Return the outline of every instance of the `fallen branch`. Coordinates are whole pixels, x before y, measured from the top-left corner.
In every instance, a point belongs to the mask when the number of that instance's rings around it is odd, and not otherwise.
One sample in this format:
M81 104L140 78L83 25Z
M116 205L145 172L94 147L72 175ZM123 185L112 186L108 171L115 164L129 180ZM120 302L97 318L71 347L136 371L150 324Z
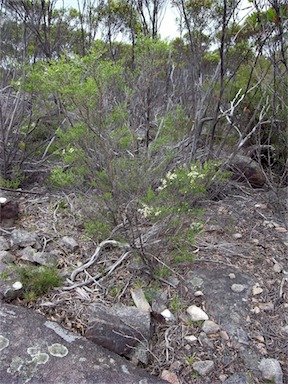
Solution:
M90 260L72 272L70 278L71 281L74 281L76 276L81 272L82 272L89 267L95 263L98 259L100 255L102 250L107 247L110 246L128 249L128 250L132 250L131 249L130 245L126 243L122 243L118 241L112 240L106 240L102 242L97 246L96 250L92 256L91 256Z

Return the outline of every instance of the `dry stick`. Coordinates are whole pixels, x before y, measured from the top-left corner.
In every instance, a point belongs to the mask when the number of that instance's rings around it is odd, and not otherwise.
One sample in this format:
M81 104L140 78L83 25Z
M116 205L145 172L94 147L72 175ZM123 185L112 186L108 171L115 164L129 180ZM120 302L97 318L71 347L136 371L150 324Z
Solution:
M74 281L76 276L81 272L95 263L99 257L102 249L106 247L107 246L111 246L129 249L131 249L130 245L127 243L122 243L118 241L112 240L104 240L97 246L96 250L92 256L91 256L90 260L72 272L70 277L71 281Z

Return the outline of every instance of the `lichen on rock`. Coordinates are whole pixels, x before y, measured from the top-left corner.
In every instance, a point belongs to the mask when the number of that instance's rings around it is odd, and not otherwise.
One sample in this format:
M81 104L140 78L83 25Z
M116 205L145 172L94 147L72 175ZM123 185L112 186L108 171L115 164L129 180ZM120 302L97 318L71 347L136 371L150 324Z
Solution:
M50 345L49 347L48 345L48 350L51 355L57 357L64 357L68 354L68 350L64 345L57 343Z

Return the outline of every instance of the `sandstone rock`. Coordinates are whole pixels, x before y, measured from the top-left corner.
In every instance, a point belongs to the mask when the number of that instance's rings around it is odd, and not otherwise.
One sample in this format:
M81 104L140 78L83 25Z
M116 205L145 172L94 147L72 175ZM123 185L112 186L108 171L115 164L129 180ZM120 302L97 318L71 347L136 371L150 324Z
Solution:
M162 375L161 373L161 378L171 384L180 384L180 382L177 377L177 375L173 372L167 370L163 370Z
M197 337L193 335L188 335L184 337L184 339L191 343L193 343L197 341Z
M11 263L16 260L16 258L13 254L8 251L0 251L0 263L2 262L7 264L10 263ZM0 270L1 272L1 268Z
M4 236L0 236L0 251L6 251L10 249L10 247L9 243L5 237Z
M27 308L14 306L3 303L0 308L0 330L1 358L0 371L1 383L16 383L21 384L26 382L30 384L37 384L41 383L50 384L61 383L66 384L71 383L92 384L151 384L165 384L165 381L149 374L143 370L135 367L125 359L93 343L82 337L69 332L56 323L47 320L42 316Z
M187 312L192 320L193 321L197 321L208 320L208 316L201 308L196 306L197 305L192 305L187 308Z
M210 349L214 349L214 345L213 343L204 332L201 332L199 335L198 339L200 344L201 344L209 348Z
M255 295L261 294L263 291L263 290L259 285L258 283L256 284L252 287L252 294Z
M244 291L247 287L245 285L241 284L234 284L231 286L231 290L236 293L240 293Z
M236 373L231 376L226 380L225 379L224 384L251 384L251 380L249 376L244 372L238 372L240 373Z
M13 201L5 198L1 198L0 203L0 221L1 225L8 226L13 226L16 220L18 219L19 215L19 205L17 201Z
M24 230L16 229L12 231L11 236L12 245L15 246L26 247L35 245L37 241L37 236L36 234L32 232L28 232Z
M150 340L150 313L140 311L135 307L128 307L121 305L108 308L98 304L92 304L90 307L90 317L88 327L85 336L93 342L121 355L124 355L130 352L133 347L141 340Z
M166 309L162 311L161 314L164 317L166 321L174 321L176 320L175 317L169 309Z
M167 308L167 304L168 298L167 291L158 291L152 301L152 311L159 314Z
M217 333L220 329L219 325L217 324L213 321L209 320L205 320L203 324L202 329L206 334L210 334Z
M65 235L62 239L63 244L69 249L73 252L77 251L78 247L79 249L79 244L77 242L73 237L66 236Z
M277 359L269 358L265 358L263 359L262 359L259 365L259 370L261 371L263 379L268 380L275 384L283 384L283 373L280 364Z
M149 303L148 302L142 289L140 288L133 288L135 289L131 289L131 293L134 303L138 309L144 312L151 312L152 310Z
M57 257L51 252L37 252L36 254L35 252L33 259L35 263L45 266L55 266L57 263Z
M232 280L236 278L236 275L233 273L229 273L229 278Z
M209 374L214 368L214 362L211 360L204 360L202 361L198 361L194 363L193 364L192 366L194 370L200 374L201 376L205 376Z
M275 263L273 267L273 271L277 273L281 273L282 269L282 267L279 263Z
M176 288L179 284L180 283L179 279L178 279L174 276L168 276L166 279L172 286Z
M255 188L260 188L264 185L266 181L265 176L257 162L253 160L248 156L236 155L232 161L229 167L232 172L232 179L239 182L248 184Z
M224 340L227 341L229 340L229 336L227 332L223 330L222 329L219 333L220 337Z

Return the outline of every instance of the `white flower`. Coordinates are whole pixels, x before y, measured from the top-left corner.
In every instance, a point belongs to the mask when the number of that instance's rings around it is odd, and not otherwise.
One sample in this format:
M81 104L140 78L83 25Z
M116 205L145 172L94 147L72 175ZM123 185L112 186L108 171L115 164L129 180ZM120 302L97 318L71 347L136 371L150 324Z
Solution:
M177 174L175 173L170 172L172 171L168 171L166 175L166 178L171 181L172 181L177 178Z

